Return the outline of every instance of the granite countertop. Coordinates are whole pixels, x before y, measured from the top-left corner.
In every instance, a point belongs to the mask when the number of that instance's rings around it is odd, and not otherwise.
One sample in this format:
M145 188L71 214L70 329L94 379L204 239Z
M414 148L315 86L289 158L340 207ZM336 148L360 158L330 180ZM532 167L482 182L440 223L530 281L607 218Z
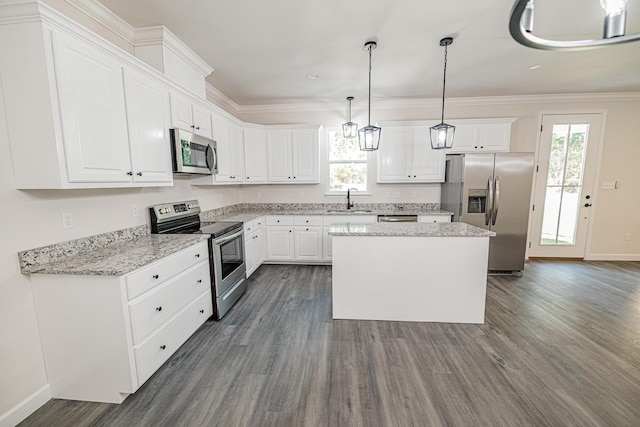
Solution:
M21 272L26 273L85 275L95 275L118 276L123 275L207 239L209 235L164 235L153 234L98 248L48 263L23 266Z
M495 232L487 230L464 223L456 222L450 223L446 222L430 223L379 223L364 223L332 224L329 229L329 235L336 236L377 236L420 237L492 237L496 235Z
M268 211L253 211L238 213L227 215L216 216L214 220L221 221L235 221L246 222L261 216L272 215L345 215L357 217L357 216L370 215L423 215L427 216L432 215L436 216L449 215L453 215L451 211L437 210L392 209L370 210L360 210L356 209L350 210L290 210Z

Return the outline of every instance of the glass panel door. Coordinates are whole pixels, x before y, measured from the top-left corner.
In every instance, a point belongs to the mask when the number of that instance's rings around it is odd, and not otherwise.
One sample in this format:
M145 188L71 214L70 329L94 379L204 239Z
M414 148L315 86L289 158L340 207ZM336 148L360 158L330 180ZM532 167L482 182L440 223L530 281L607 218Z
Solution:
M600 139L601 114L585 114L581 115L543 115L543 123L538 151L531 230L530 236L529 256L580 258L584 257L590 213L593 202L593 190Z

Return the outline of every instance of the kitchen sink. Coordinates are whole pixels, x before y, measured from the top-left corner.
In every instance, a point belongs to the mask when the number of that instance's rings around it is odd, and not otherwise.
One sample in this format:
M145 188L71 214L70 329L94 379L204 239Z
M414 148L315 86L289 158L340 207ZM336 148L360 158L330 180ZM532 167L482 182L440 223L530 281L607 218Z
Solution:
M328 210L325 212L330 213L347 213L345 214L352 213L371 213L372 211L373 210L356 209L352 209L348 210L344 209L341 209L337 210Z

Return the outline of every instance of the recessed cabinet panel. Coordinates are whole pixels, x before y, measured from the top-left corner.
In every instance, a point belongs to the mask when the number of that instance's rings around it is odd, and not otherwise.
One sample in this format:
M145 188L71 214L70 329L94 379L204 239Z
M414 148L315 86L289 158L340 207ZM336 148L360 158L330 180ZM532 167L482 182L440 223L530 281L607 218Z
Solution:
M299 261L322 261L322 227L295 227L295 259Z
M193 104L192 109L193 119L193 123L195 127L194 132L198 135L211 139L212 137L212 133L211 112L207 108L199 106L200 105Z
M289 182L292 178L292 172L291 159L292 153L291 144L292 136L290 131L267 131L268 174L268 180L271 182Z
M169 122L167 113L169 106L168 91L159 84L130 70L125 70L125 89L132 169L134 182L172 182L172 172L169 135Z
M267 154L266 131L259 129L244 129L244 155L245 177L245 182L251 182L255 183L266 182L267 176L266 172L267 168Z
M192 131L193 119L192 114L191 103L187 100L173 93L170 95L171 111L171 115L172 127Z
M294 182L314 182L318 180L319 159L318 152L318 143L317 130L301 130L292 132L292 169Z
M510 147L510 138L511 126L515 119L474 119L464 123L452 122L456 127L453 147L447 152L452 153L473 153L486 152L490 153L501 152L508 152Z
M56 33L54 37L54 55L56 62L56 77L60 102L61 118L67 162L68 182L131 182L130 165L122 66L111 58L75 39Z
M272 227L268 226L266 229L266 233L267 261L290 261L294 259L294 240L293 227L282 227L276 226Z
M385 181L405 181L410 179L410 155L412 142L411 137L412 130L409 128L385 128L383 134L378 153L379 173L378 180L382 182Z

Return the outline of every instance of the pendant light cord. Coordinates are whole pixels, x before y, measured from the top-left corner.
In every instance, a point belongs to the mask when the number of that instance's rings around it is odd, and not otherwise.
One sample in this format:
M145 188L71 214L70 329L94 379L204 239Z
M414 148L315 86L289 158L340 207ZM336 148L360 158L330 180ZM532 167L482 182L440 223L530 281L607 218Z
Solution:
M445 45L444 66L443 81L443 85L442 106L442 110L441 123L444 123L444 113L445 97L446 79L447 59L447 51L448 45Z
M368 125L371 126L370 114L371 112L371 83L372 61L372 46L370 45L368 46L369 54L369 82L368 103Z

